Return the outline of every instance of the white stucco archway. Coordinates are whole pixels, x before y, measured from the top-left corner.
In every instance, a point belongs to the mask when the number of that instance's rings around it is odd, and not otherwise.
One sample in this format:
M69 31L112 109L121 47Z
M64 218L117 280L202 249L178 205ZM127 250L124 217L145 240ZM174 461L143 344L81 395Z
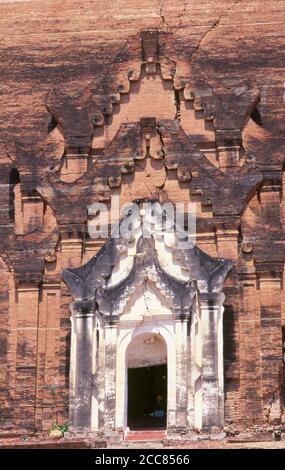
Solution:
M167 426L175 419L176 401L176 350L174 336L174 322L168 319L168 325L163 322L156 319L155 322L151 320L134 328L129 325L126 328L122 327L118 338L117 347L116 388L117 392L116 401L116 427L126 430L127 426L127 392L128 388L127 379L127 350L132 341L138 336L146 334L153 334L161 336L165 343L167 352L167 368L168 372L167 377Z

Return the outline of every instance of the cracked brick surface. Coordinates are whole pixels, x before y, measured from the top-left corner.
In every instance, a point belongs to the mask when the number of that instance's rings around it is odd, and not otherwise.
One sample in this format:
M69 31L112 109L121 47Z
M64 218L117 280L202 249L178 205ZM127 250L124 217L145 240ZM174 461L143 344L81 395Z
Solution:
M234 429L257 425L280 425L283 419L284 389L282 354L282 330L285 326L285 299L283 285L285 206L284 199L285 51L284 47L285 0L224 1L204 0L199 1L143 0L96 1L69 2L28 0L24 2L10 1L0 3L1 63L0 123L0 407L0 423L9 429L49 429L55 420L64 421L69 417L67 407L70 340L70 296L60 278L61 269L81 266L97 252L103 242L90 240L87 233L88 206L96 201L110 204L111 195L120 194L122 202L151 197L164 201L197 203L197 244L211 256L223 256L234 261L234 268L227 282L224 320L226 425Z

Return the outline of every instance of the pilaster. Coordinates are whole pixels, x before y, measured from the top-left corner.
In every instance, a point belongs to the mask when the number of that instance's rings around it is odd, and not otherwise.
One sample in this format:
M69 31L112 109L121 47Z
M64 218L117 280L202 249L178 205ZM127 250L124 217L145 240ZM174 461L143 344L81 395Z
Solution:
M71 361L70 376L70 431L78 433L86 433L90 431L91 423L92 381L92 353L93 333L94 311L95 307L93 301L79 301L71 303L72 321Z
M213 430L217 428L221 428L224 424L224 395L223 372L223 349L222 326L222 319L224 295L221 293L200 293L199 298L201 312L202 334L202 430Z
M115 431L116 423L116 360L117 338L117 322L109 321L105 321L105 390L104 413L104 428L106 432L110 432Z
M280 389L281 385L280 381L282 374L282 339L281 316L281 286L283 263L277 263L273 264L267 263L258 263L256 266L259 284L260 316L261 334L261 351L262 383L263 409L264 419L272 423L279 423L281 416Z
M176 428L179 430L187 429L188 420L187 419L187 413L188 399L187 395L188 387L188 355L187 332L188 319L183 319L175 318L175 329L176 351L176 421Z

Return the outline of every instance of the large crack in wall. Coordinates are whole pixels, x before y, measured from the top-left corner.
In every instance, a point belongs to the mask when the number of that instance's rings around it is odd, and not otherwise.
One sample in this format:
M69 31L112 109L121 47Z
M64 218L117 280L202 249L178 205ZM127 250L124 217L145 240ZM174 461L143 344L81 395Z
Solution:
M191 55L190 59L191 59L192 62L196 57L198 52L206 39L210 33L214 31L221 23L222 20L228 16L230 12L234 9L237 4L240 3L240 0L237 0L232 3L232 5L228 7L226 11L223 13L215 20L213 22L209 29L204 33L198 42L197 46L196 46L194 51Z

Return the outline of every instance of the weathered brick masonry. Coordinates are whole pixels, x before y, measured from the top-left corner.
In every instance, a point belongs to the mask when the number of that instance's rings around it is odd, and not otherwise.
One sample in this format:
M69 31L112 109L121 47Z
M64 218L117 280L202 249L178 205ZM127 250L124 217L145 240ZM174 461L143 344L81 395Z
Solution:
M282 334L285 340L284 251L285 201L284 197L285 115L285 0L232 1L129 0L65 1L9 1L0 2L0 146L0 424L2 429L49 429L56 419L62 422L68 419L68 399L70 356L70 306L72 298L61 277L62 268L78 268L97 253L103 241L89 239L87 231L87 206L97 201L109 203L112 195L120 194L121 203L149 197L164 201L197 203L197 245L208 255L232 260L233 268L225 281L224 325L225 425L242 429L254 425L281 424L284 406Z

